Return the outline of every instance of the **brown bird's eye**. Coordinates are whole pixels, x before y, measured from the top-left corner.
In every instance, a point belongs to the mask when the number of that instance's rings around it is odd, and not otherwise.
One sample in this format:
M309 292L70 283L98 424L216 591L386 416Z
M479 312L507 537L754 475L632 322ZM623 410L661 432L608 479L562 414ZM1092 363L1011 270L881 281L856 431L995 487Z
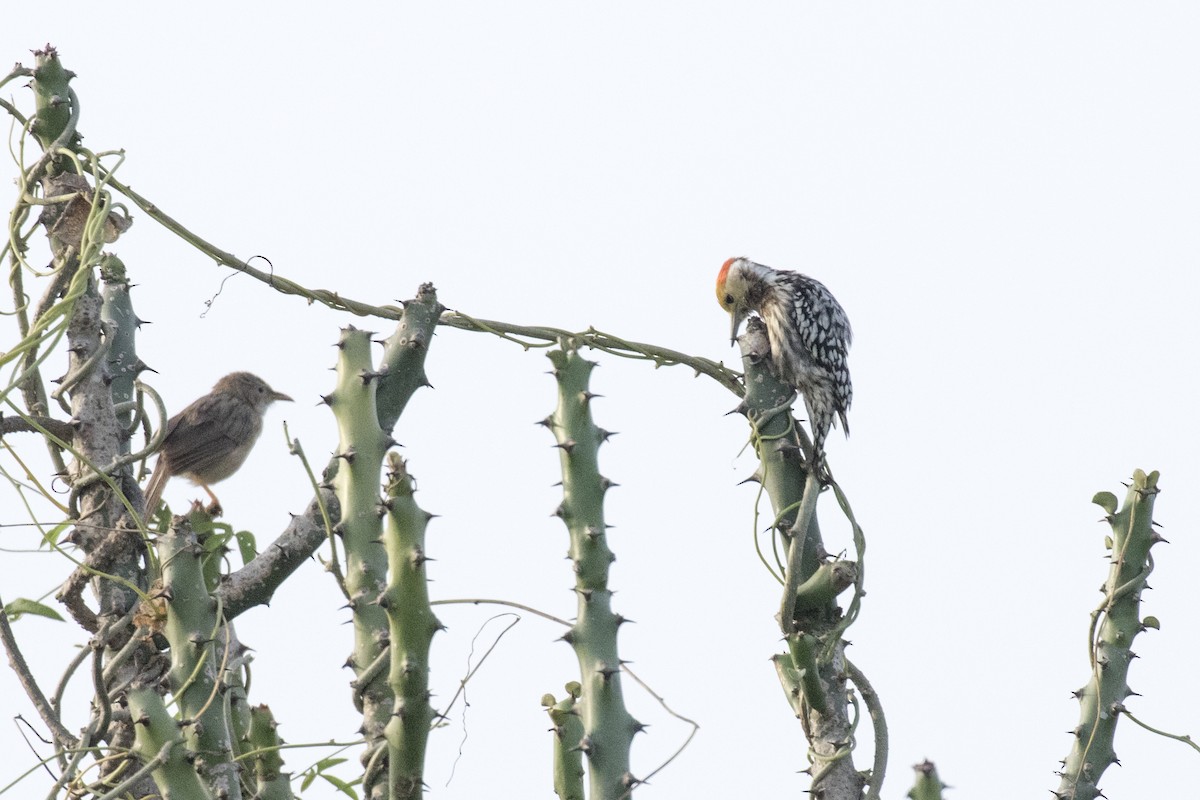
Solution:
M725 305L732 305L734 301L733 295L727 293L725 296Z

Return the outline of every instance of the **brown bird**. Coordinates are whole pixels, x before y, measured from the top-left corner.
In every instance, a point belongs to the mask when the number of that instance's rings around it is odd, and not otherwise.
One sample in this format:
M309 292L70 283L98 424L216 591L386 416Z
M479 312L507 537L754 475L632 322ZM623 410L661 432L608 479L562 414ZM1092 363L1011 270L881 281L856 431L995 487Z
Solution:
M205 490L212 502L207 511L215 516L221 513L220 503L209 487L235 473L242 465L261 433L266 409L274 401L292 401L288 395L275 391L262 379L248 372L234 372L220 379L210 393L198 399L168 421L158 460L146 490L146 515L155 513L166 481L173 476L184 476Z

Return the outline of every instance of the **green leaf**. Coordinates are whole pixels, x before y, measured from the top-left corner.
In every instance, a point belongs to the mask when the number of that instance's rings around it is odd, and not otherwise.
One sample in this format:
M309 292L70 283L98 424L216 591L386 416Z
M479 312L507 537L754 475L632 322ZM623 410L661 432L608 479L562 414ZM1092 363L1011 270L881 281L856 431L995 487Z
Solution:
M330 768L346 761L346 758L336 757L329 757L316 763L316 770L321 771Z
M1145 628L1151 628L1156 630L1160 630L1160 624L1158 619L1153 616L1147 616L1142 621L1142 626Z
M358 800L358 795L348 783L332 775L321 773L321 777L331 784L339 789L343 793L350 797L354 800Z
M303 779L300 790L303 791L307 790L317 776L318 773L314 771L308 771Z
M236 534L236 538L243 564L247 564L256 557L257 553L255 536L249 531L240 531Z
M1115 514L1118 508L1118 501L1115 495L1110 492L1104 491L1097 493L1092 500L1093 503L1100 506L1110 515Z
M63 617L52 608L37 601L25 598L18 598L5 605L4 609L9 618L15 621L25 614L30 614L44 617L58 621L64 621Z

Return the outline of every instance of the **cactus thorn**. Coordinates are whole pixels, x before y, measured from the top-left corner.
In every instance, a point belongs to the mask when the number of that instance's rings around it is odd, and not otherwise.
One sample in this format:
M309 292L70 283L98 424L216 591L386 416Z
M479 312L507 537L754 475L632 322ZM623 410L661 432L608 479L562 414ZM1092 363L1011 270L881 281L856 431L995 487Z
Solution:
M540 426L550 429L554 426L553 416L549 415L543 419L535 422L534 424Z
M577 445L577 441L569 439L552 446L564 450L567 454L571 454Z

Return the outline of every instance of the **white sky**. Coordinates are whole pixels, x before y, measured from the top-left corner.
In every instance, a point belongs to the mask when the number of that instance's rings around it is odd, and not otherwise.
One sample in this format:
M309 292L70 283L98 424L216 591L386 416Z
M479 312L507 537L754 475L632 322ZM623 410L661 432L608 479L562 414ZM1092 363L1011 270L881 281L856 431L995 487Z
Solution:
M25 4L4 12L0 58L33 63L28 50L52 41L77 77L87 146L128 151L119 176L210 241L241 256L268 255L280 275L376 304L392 303L432 280L446 305L478 317L606 332L734 362L712 287L719 264L733 254L815 275L836 293L854 323L852 439L831 439L831 463L868 535L868 595L850 652L878 688L890 722L892 761L885 797L901 798L912 783L909 765L930 757L959 797L1036 796L1051 788L1079 712L1069 693L1087 680L1086 627L1107 567L1095 491L1116 491L1135 467L1163 471L1157 517L1167 537L1144 609L1164 626L1137 639L1131 709L1156 727L1197 734L1195 577L1200 561L1192 499L1200 478L1195 410L1200 189L1200 8L1187 3L823 4L801 3L550 3L342 4L321 14L278 2L140 8ZM622 433L602 451L602 470L622 487L609 494L617 610L639 622L622 630L621 652L671 705L703 726L692 746L638 797L801 796L804 743L767 659L778 649L777 587L758 564L751 544L753 489L737 484L753 470L733 396L707 379L603 356L594 377L597 424ZM397 428L426 509L441 515L429 532L434 597L501 597L572 616L566 532L556 518L557 450L537 421L555 404L545 356L484 335L442 329L427 364L436 391L420 392ZM351 319L274 293L244 276L228 280L208 317L200 316L226 275L142 216L114 249L129 265L144 326L138 345L172 411L181 408L229 370L250 368L299 401L271 411L266 434L244 470L219 489L230 521L267 540L309 499L304 476L282 442L282 419L317 463L337 444L332 415L315 401L330 388L338 325L390 331L385 321ZM575 676L574 656L551 625L527 616L470 685L468 713L431 737L430 797L552 797L548 722L537 700ZM303 567L272 604L238 620L241 637L257 650L251 700L271 705L289 743L353 738L358 724L349 701L351 629L332 581L315 562ZM1110 798L1178 796L1199 756L1123 722L1104 789ZM11 552L36 546L35 534L16 526L0 539L3 599L49 593L69 570L62 557ZM452 696L487 608L439 608L450 630L434 640L435 703ZM15 630L49 684L82 639L74 626L22 619ZM649 773L687 733L630 685L632 711L652 727L635 744L635 774ZM8 718L34 715L7 669L0 674L0 786L33 762ZM850 546L835 503L827 495L820 509L829 549ZM42 775L11 791L11 797L44 797ZM288 751L288 768L304 769L321 751ZM6 491L3 523L27 521ZM165 492L177 507L192 496L181 481ZM30 94L11 85L5 95L29 109ZM871 763L864 727L856 763Z

